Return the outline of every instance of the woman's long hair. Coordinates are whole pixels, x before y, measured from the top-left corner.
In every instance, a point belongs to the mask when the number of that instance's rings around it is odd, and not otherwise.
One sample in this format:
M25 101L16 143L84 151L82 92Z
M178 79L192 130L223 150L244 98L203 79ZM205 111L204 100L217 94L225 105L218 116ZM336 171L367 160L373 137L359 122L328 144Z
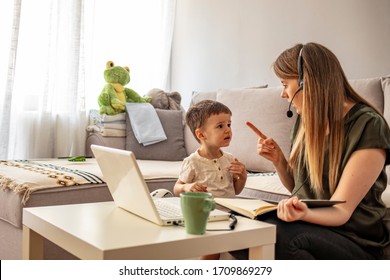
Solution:
M307 167L312 189L317 194L321 194L323 190L322 178L323 174L326 141L329 145L329 191L333 195L339 179L340 166L344 140L344 121L343 104L347 100L369 104L352 89L336 56L328 48L316 43L309 43L304 45L299 44L283 52L274 63L273 67L277 76L282 79L298 79L298 68L297 63L300 50L303 48L302 53L303 80L304 84L302 93L301 125L291 151L289 162L289 168L301 172L300 168Z

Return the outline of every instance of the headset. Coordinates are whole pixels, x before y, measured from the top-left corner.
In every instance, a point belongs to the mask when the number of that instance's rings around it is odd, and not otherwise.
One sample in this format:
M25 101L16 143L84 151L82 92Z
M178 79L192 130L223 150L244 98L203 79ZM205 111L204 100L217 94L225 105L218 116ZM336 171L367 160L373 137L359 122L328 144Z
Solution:
M299 86L297 90L295 92L290 102L287 113L287 117L290 118L293 116L293 112L291 111L291 107L294 97L295 99L296 94L302 90L304 85L303 78L303 62L302 55L303 47L302 47L299 53L297 64L298 72L298 77L299 75L298 82Z

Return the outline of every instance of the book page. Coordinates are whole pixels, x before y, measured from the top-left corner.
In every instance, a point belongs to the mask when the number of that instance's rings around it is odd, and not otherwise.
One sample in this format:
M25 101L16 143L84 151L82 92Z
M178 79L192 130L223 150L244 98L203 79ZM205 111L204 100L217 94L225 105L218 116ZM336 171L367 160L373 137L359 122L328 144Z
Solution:
M286 195L290 195L291 194L283 185L280 180L278 175L274 172L269 172L267 173L259 173L249 174L247 178L247 181L245 187L246 188L267 192Z
M236 212L246 216L253 219L257 216L263 213L276 209L277 205L266 202L262 200L254 199L231 198L214 198L215 202Z

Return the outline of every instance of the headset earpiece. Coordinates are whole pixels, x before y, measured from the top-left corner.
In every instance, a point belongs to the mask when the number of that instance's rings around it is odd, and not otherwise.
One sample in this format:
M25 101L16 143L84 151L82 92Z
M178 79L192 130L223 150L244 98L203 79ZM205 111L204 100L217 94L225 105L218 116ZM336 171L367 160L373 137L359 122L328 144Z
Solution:
M297 64L299 78L298 79L299 88L300 87L304 88L303 87L303 62L302 55L303 47L302 47L299 53Z
M304 85L303 78L303 62L302 55L303 47L302 47L299 53L297 64L298 72L298 83L299 87L298 88L295 92L292 99L291 99L287 113L287 117L290 118L293 116L293 112L291 111L291 107L293 100L298 92L302 90Z

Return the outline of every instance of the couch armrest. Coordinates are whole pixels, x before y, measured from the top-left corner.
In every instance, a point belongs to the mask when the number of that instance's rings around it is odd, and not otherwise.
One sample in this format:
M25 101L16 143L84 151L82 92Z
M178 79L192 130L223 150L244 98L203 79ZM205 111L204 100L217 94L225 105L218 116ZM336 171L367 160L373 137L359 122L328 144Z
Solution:
M106 137L97 132L93 132L88 135L86 141L86 148L85 155L88 156L94 156L90 147L92 144L110 147L120 149L125 149L125 145L126 139L125 137Z

